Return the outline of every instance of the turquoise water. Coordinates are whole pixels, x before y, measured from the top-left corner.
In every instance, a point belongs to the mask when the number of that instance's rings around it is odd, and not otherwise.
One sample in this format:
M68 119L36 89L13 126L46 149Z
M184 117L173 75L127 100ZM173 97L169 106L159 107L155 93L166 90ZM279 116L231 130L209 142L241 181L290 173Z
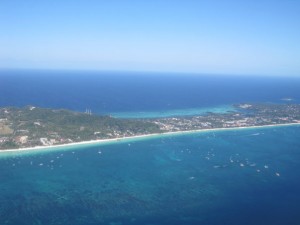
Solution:
M74 148L60 148L52 151L34 152L24 152L20 154L0 154L0 224L20 225L45 224L83 225L87 224L132 225L154 224L171 225L183 224L226 225L245 224L300 225L300 197L300 126L213 132L143 139L112 144L81 146ZM285 103L284 98L292 98L291 103L299 103L300 95L300 78L202 75L198 76L183 74L157 74L72 71L31 71L27 70L11 71L0 70L0 106L19 106L32 105L50 108L64 108L84 112L87 108L96 114L110 114L117 117L138 118L197 115L210 111L217 112L226 112L231 110L230 105L240 103L262 102Z
M196 133L177 136L169 136L145 140L78 148L61 151L22 154L9 157L0 157L0 224L105 224L113 225L146 224L206 224L211 225L228 224L300 224L300 179L300 126L283 127Z
M219 105L221 106L207 107L197 108L179 109L175 110L175 109L171 110L155 111L150 111L130 112L121 112L111 113L110 115L114 117L121 118L162 118L178 116L188 116L203 115L209 112L218 113L227 113L230 111L236 111L236 109L231 105Z

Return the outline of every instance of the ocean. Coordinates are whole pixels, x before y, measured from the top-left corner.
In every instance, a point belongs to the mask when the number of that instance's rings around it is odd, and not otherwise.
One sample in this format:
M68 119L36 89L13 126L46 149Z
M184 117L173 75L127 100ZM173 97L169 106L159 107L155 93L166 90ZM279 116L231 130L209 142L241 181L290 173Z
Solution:
M262 102L287 103L282 99L291 98L294 103L300 103L300 78L238 76L228 75L203 75L155 73L88 72L54 71L19 71L0 71L0 106L21 106L30 105L55 108L64 108L84 112L87 108L98 114L110 114L120 117L150 117L174 115L197 114L203 110L222 111L230 110L232 104L244 102Z
M156 137L49 151L38 151L9 154L0 153L0 224L16 225L48 224L54 225L59 224L74 225L89 224L128 225L181 224L226 225L245 224L300 225L300 126L291 126L243 129ZM165 116L178 116L202 114L207 111L224 112L232 110L232 104L246 102L299 103L300 95L300 78L200 75L135 73L39 71L0 71L0 106L20 106L31 105L55 108L65 108L83 112L87 108L98 114L107 114L124 118L141 118Z

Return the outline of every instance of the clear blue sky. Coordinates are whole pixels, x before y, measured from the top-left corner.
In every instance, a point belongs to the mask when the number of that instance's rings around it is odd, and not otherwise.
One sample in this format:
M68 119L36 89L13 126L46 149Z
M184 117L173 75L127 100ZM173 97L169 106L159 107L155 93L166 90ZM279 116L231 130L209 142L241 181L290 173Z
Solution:
M0 0L0 68L89 69L109 70L168 71L207 73L259 74L280 75L300 75L300 0L241 0L237 1L213 0L102 0Z

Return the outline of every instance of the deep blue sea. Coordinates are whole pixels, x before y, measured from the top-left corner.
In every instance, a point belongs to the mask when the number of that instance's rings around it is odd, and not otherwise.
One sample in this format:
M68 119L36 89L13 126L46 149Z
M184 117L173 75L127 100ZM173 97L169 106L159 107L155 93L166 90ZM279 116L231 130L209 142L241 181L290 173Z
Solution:
M84 112L88 107L92 112L102 114L110 114L121 117L141 117L167 115L196 114L204 108L208 110L226 110L231 104L245 102L264 102L285 103L284 98L292 98L294 102L300 102L300 78L265 77L218 75L201 75L154 73L91 72L51 71L0 71L0 106L6 106L10 105L17 106L34 105L43 107L66 108Z
M117 142L108 144L84 146L47 151L38 151L8 154L0 153L0 224L15 225L51 224L78 225L94 225L98 224L119 225L175 225L179 224L204 225L269 225L300 225L300 125L279 127L257 128L176 135ZM300 78L267 77L172 74L94 72L32 71L1 71L0 73L0 106L18 106L31 105L55 108L66 108L78 111L85 111L87 107L94 113L128 118L202 114L207 111L224 112L232 109L231 104L245 102L300 103Z

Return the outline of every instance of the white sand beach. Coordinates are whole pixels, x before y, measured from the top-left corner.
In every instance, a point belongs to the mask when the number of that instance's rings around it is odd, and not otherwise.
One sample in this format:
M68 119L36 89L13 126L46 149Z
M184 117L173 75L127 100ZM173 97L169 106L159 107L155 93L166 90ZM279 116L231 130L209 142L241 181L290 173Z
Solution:
M179 135L195 133L206 132L212 132L232 130L249 129L261 128L272 127L278 127L287 126L300 125L300 123L288 123L286 124L276 124L257 126L234 127L230 128L219 128L205 129L195 130L181 131L161 133L157 133L141 135L126 137L115 138L109 139L103 139L86 141L70 143L66 144L55 145L45 146L39 146L24 148L1 150L0 149L0 154L5 153L11 153L33 151L44 151L46 150L68 148L84 146L98 145L106 143L112 143L128 141L134 141L141 140L149 138L157 138L167 136Z

